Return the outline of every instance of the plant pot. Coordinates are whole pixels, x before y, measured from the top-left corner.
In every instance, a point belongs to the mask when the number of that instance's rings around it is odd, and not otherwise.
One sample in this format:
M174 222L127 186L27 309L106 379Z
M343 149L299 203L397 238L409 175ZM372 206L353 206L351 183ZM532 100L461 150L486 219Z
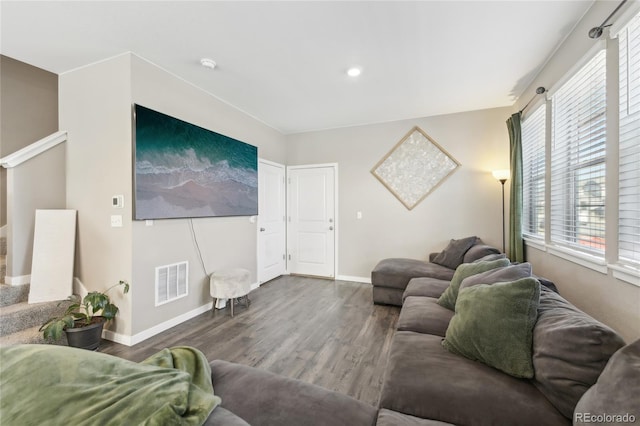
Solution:
M103 317L94 317L94 322L88 326L66 329L65 330L69 346L79 348L95 351L100 345L102 332L105 321Z

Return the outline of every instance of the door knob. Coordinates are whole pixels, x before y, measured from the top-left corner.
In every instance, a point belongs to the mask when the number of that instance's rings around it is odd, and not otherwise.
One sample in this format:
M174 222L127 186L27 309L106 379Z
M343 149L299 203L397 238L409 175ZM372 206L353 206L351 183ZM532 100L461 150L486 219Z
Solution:
M261 227L260 230L260 232L264 232L265 230L266 229Z
M329 230L333 231L331 230L334 230L334 228L335 227L331 226L330 225Z

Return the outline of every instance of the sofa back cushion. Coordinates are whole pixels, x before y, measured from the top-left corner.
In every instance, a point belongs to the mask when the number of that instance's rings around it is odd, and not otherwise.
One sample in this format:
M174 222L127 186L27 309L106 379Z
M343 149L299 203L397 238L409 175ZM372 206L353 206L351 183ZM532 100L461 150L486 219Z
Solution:
M640 339L617 351L611 358L595 384L580 399L574 411L574 425L593 423L587 416L592 415L605 414L622 416L626 415L627 419L622 418L618 419L613 418L611 423L634 423L630 418L640 419L640 405L638 401L640 394Z
M502 282L508 282L532 276L532 269L530 263L522 263L515 265L511 265L494 269L467 277L460 283L460 290L480 284L492 284Z
M464 254L463 263L470 263L489 255L495 254L500 255L500 252L497 248L484 244L479 238L475 245L474 245ZM489 260L496 260L494 259L486 259Z
M564 416L571 418L578 401L589 388L594 385L612 355L625 344L623 339L614 331L578 309L559 295L541 286L541 292L537 323L534 329L533 344L533 362L535 373L534 384Z

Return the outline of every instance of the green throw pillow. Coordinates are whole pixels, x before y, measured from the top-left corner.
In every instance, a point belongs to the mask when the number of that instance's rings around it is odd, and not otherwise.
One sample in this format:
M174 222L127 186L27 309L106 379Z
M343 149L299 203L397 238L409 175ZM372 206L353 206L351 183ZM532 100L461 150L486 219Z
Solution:
M458 266L452 278L449 286L440 297L437 302L440 305L454 312L459 290L460 284L464 279L470 276L491 270L496 268L508 266L510 262L507 258L490 261L482 261L475 263L464 263Z
M533 329L536 323L540 294L540 283L534 278L529 277L510 282L478 285L461 289L456 306L456 312L447 329L443 346L453 353L481 362L518 378L533 378L534 374L532 358Z

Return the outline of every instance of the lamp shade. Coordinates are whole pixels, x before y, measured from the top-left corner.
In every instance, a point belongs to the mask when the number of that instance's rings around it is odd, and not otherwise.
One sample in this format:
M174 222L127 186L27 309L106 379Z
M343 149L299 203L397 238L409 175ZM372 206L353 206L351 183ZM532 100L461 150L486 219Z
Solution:
M494 170L492 173L495 179L499 181L505 181L509 179L510 177L510 170L506 169L502 170Z

